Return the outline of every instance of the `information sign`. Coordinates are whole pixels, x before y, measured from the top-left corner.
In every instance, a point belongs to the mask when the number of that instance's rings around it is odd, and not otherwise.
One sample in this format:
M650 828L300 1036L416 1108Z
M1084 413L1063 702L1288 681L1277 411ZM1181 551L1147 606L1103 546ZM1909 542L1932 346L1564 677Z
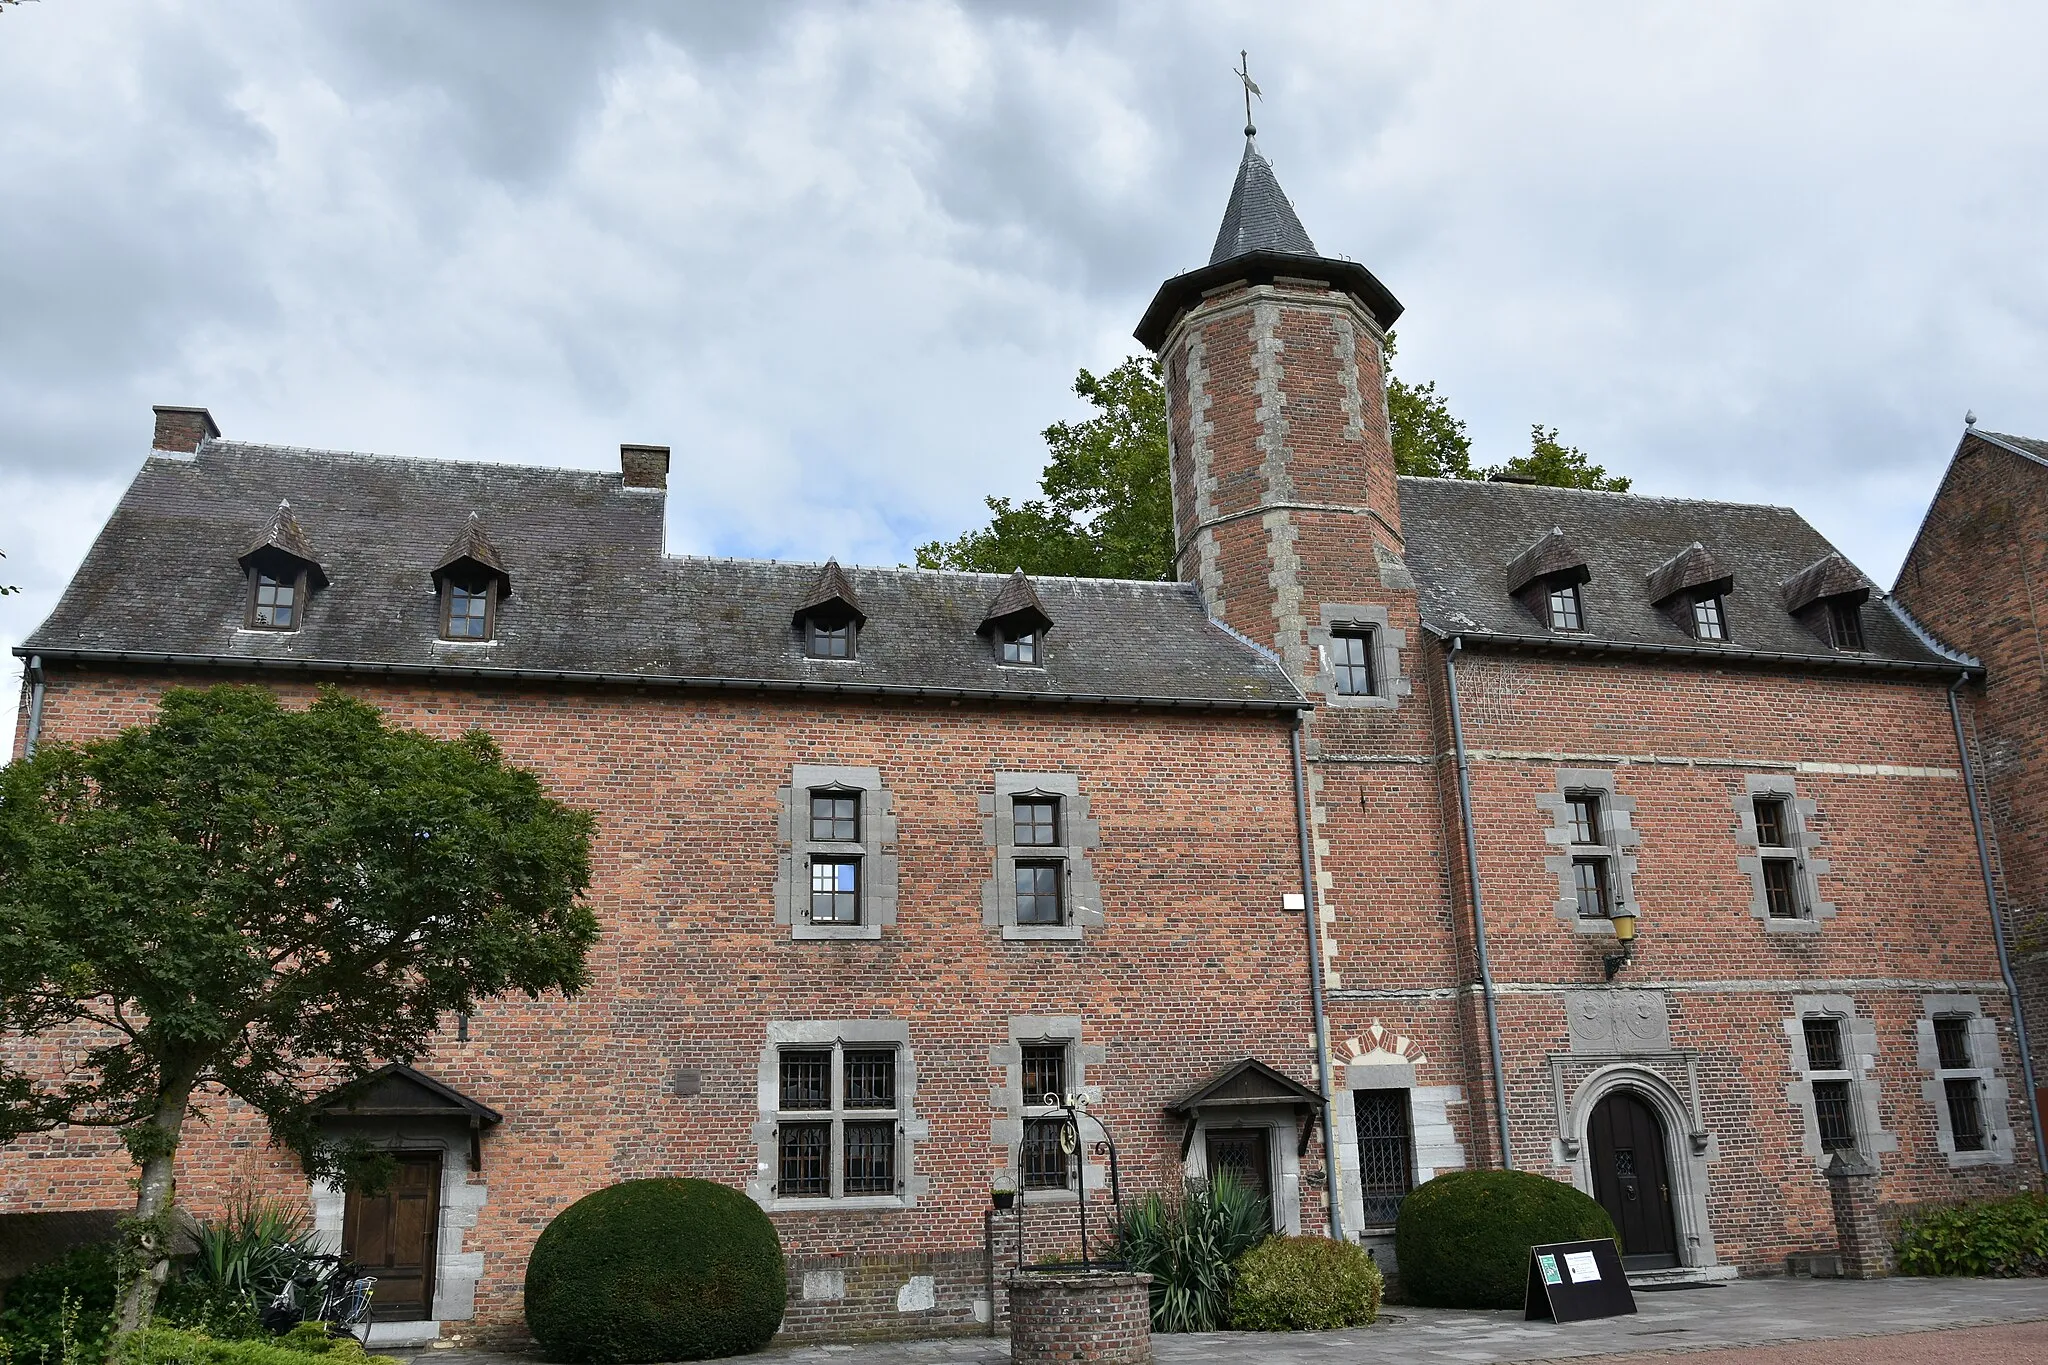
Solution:
M1567 1322L1636 1313L1636 1306L1613 1239L1532 1246L1525 1292L1525 1319Z

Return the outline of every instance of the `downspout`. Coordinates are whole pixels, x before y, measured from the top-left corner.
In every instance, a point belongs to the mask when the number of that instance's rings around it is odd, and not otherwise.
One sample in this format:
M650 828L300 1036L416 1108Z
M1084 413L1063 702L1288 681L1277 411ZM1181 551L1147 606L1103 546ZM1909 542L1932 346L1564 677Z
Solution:
M37 750L40 735L45 689L45 675L41 659L38 655L30 657L27 665L26 676L30 684L29 712L24 742L23 757L33 757Z
M1458 776L1459 796L1474 924L1476 951L1489 1044L1489 1058L1502 1163L1505 1169L1514 1169L1510 1141L1501 1046L1480 881L1470 783L1470 764L1463 733L1455 660L1462 647L1462 637L1453 637L1446 661L1449 703Z
M1321 1097L1321 1125L1326 1167L1325 1182L1330 1231L1333 1240L1343 1241L1340 1197L1331 1113L1333 1087L1323 989L1323 965L1320 945L1319 914L1303 755L1303 713L1297 711L1290 737L1307 934L1312 1011Z
M2018 987L2011 966L2000 907L1998 901L1974 772L1966 740L1957 694L1970 675L1964 673L1948 688L1948 700L1960 756L1983 879L1993 927L2001 975L2008 994L2023 1071L2028 1111L2031 1119L2037 1162L2048 1172L2048 1151L2044 1151L2042 1120L2038 1104L2031 1050Z

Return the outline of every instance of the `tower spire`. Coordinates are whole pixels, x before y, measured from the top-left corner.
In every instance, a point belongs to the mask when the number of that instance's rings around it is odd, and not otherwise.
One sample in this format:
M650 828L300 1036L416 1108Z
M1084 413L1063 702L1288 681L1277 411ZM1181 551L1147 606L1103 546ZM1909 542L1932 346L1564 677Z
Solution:
M1259 87L1248 75L1248 52L1241 50L1241 66L1233 71L1239 78L1244 88L1244 94L1246 114L1245 135L1248 140L1256 136L1256 130L1252 117L1251 101L1255 95L1262 101L1263 97Z
M1318 253L1283 191L1271 166L1250 137L1250 124L1243 156L1210 259L1211 265L1254 252L1276 252L1312 256Z

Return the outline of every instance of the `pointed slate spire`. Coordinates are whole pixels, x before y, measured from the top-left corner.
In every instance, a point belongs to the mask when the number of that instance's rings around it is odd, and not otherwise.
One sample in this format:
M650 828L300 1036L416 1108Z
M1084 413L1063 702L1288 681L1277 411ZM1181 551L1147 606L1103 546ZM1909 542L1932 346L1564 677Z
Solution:
M509 597L512 591L511 579L502 559L483 527L479 514L472 511L463 529L442 555L432 571L436 583L451 575L476 576L479 572L497 578L502 595Z
M855 625L864 625L867 618L861 609L849 578L834 558L827 561L809 591L793 612L793 624L802 624L807 618L816 617L822 621L833 622L850 619Z
M1212 265L1249 253L1263 251L1316 256L1316 249L1280 186L1272 167L1259 151L1254 137L1247 136L1243 156L1210 259Z
M260 538L238 557L238 562L246 571L261 561L287 560L303 567L313 588L325 587L328 581L322 565L292 511L288 500L281 500L273 519Z
M987 610L976 633L985 635L996 629L1004 630L1006 636L1049 629L1053 622L1025 572L1019 567L1012 574Z

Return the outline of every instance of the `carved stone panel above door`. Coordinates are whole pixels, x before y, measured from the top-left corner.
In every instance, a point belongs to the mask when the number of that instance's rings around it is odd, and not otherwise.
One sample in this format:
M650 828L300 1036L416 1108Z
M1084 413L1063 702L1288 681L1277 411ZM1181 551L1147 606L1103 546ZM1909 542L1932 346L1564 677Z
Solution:
M1638 1055L1670 1052L1671 1044L1667 997L1663 992L1643 990L1589 990L1565 992L1571 1052L1575 1055Z

